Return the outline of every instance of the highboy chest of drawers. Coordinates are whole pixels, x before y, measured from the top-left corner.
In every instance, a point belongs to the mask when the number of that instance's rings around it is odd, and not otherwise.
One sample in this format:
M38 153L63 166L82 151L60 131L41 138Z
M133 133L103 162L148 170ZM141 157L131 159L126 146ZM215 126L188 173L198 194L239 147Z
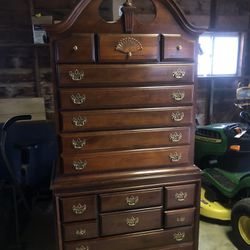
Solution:
M200 170L193 165L195 105L197 40L199 30L189 23L175 2L171 0L139 0L129 1L113 0L81 0L65 21L46 28L50 37L54 83L54 92L56 107L56 119L59 147L57 172L52 184L55 202L58 250L198 250L198 230L200 183Z

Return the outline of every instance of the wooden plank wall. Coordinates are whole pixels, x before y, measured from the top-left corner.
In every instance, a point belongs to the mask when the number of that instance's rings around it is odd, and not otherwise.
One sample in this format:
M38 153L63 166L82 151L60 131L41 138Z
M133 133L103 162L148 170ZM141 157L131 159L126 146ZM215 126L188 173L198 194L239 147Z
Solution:
M31 20L31 13L40 13L43 15L51 15L56 19L63 19L70 11L79 0L53 0L49 1L39 0L1 0L0 17L0 98L37 97L43 97L45 101L46 111L48 119L53 117L54 108L52 94L52 85L50 63L49 46L32 46L33 38ZM181 6L190 21L198 25L208 26L211 22L210 17L210 9L211 1L216 1L217 7L214 21L215 25L214 29L222 31L249 29L250 0L176 0ZM199 79L198 89L197 112L197 116L202 123L228 121L235 119L234 102L236 85L237 79L233 78L227 79L220 78L213 80L213 112L212 117L209 117L209 111L211 95L211 79ZM244 71L244 75L250 76L250 63L246 60ZM247 48L246 54L246 58L250 57L250 48Z

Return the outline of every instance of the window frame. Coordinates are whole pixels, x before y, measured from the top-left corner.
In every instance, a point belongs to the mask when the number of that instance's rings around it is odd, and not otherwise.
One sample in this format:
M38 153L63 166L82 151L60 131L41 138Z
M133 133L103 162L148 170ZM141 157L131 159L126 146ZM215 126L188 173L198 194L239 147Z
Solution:
M214 41L216 37L226 37L233 36L238 37L238 55L236 65L236 73L234 74L215 74L211 71L213 71L213 59L211 61L211 68L210 73L212 74L203 75L199 75L198 72L199 63L199 59L197 57L197 77L200 78L210 78L229 77L238 77L242 76L243 61L244 55L243 55L246 36L246 33L242 32L225 32L216 31L212 32L206 32L202 34L201 34L199 38L202 36L212 37L212 56L213 58L214 49ZM200 51L200 50L201 49L197 50ZM199 44L199 39L198 42Z

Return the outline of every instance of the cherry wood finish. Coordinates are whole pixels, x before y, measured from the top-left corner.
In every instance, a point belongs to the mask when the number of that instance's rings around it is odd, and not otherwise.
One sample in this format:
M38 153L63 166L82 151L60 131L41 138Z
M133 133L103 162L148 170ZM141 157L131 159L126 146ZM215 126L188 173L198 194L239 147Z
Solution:
M113 35L105 34L101 34L98 36L99 48L99 56L98 58L99 62L119 62L124 61L128 63L131 62L150 62L159 61L160 49L159 47L160 43L160 38L159 34L151 34L133 35L133 41L136 41L140 46L137 51L133 52L129 55L118 50L114 50L114 46L117 47L121 43L127 39L131 38L131 35L127 35L123 34L124 35L111 34ZM144 45L142 48L142 44Z
M165 211L165 228L171 228L183 226L193 225L194 221L194 215L195 209L193 208L188 208L184 209L181 209L169 211Z
M193 61L195 58L195 44L194 40L184 38L180 35L178 34L171 35L173 34L163 34L163 44L164 42L163 51L163 60L182 60Z
M106 212L111 211L122 210L138 208L148 207L159 206L162 204L162 200L163 192L162 188L155 188L153 189L147 189L137 190L128 192L121 192L104 194L100 195L101 205L101 212Z
M62 220L65 222L77 221L80 220L95 219L97 216L96 210L97 210L96 200L96 196L84 196L82 197L77 197L62 199L61 202L62 216Z
M133 65L129 64L125 65L113 64L109 65L95 64L97 65L79 64L74 65L66 64L58 65L58 72L60 81L58 82L60 86L101 86L105 85L114 86L120 86L125 85L135 86L156 85L168 82L171 84L175 84L192 83L194 80L194 64L190 63L190 64L140 64ZM76 70L83 75L81 80L73 80L69 73L73 72L73 74ZM181 78L176 78L172 73L177 72L180 71L184 71L185 75Z
M182 243L187 243L187 242L191 243L193 240L193 227L183 227L176 229L164 230L149 233L139 234L133 234L126 236L106 237L100 240L79 241L70 243L64 243L64 249L69 250L74 250L78 247L81 249L80 247L88 249L98 250L100 249L107 250L114 249L117 245L117 249L123 250L140 249L149 249L155 247L155 249L160 249L166 244L172 247L168 249L172 249L173 245L178 244L181 238L183 238L180 246L186 246Z
M70 15L65 21L47 28L51 43L52 65L54 77L54 92L56 108L56 120L59 144L57 172L52 184L55 200L58 242L58 250L198 250L200 171L193 164L195 117L195 103L197 47L197 35L200 30L191 25L173 0L152 0L156 13L155 18L147 24L137 20L136 10L133 1L126 1L122 9L122 16L117 22L105 22L99 14L99 8L102 0L80 0Z
M62 158L63 173L67 174L69 173L73 174L80 173L85 174L85 173L101 171L101 172L113 170L115 171L129 169L148 169L153 167L156 168L164 168L167 164L170 168L180 164L189 163L189 158L190 148L186 146L179 146L181 147L162 148L119 151L103 153L89 153L77 155L67 155Z
M96 89L90 88L78 88L62 89L60 92L60 102L62 110L100 109L111 108L120 108L143 107L158 107L171 106L190 105L193 103L193 99L194 89L193 85L180 85L176 86L166 86L144 87L136 87L104 88L100 88Z
M131 109L123 109L90 111L81 111L63 112L61 113L62 125L62 131L66 132L71 131L93 131L104 130L127 129L148 128L155 127L153 128L176 126L184 126L189 125L193 122L192 107L165 108Z
M105 151L122 150L133 149L156 148L181 145L190 144L190 129L187 127L176 127L174 128L163 128L132 130L104 131L76 133L72 134L70 133L61 135L62 152L68 154L75 154L87 152L98 152Z
M97 238L98 236L98 230L97 221L90 221L85 222L81 222L64 224L63 227L63 233L65 241L84 240L82 239Z
M167 209L181 208L186 207L190 207L194 205L195 199L195 185L193 184L189 184L191 185L176 186L166 187L165 193L166 199L165 198L166 203L166 205L165 203Z
M101 214L101 224L102 226L101 231L101 235L105 236L110 235L115 235L125 233L129 233L134 232L151 230L158 229L162 227L162 208L160 207L158 208L153 208L140 210L136 210L123 212L117 212Z
M94 34L74 34L74 35L67 37L64 38L56 42L56 51L57 61L60 63L82 63L86 62L90 63L95 61L94 39Z

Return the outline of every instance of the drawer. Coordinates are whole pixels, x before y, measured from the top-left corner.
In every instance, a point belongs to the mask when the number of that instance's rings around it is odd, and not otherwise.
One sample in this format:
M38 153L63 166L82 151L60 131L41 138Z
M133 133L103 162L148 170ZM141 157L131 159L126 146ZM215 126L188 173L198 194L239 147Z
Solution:
M195 57L195 41L184 37L180 35L176 34L167 34L163 35L163 60L188 60L193 61Z
M94 38L94 34L73 34L71 36L57 40L55 45L56 49L56 57L58 62L63 63L76 63L89 62L93 62L95 61Z
M115 235L119 234L126 233L136 232L149 230L158 229L162 227L162 207L151 209L137 210L126 212L120 212L101 214L101 224L102 236Z
M64 224L63 227L63 237L64 241L82 240L83 239L95 238L98 237L98 231L97 222L95 221L91 222L84 222L72 223Z
M103 212L119 210L124 210L128 209L141 208L145 207L160 206L162 203L162 188L153 188L155 189L150 189L138 190L126 192L119 192L106 194L102 194L100 197L101 205L101 211Z
M63 89L60 90L60 103L62 111L63 110L90 109L94 109L98 108L102 109L109 108L119 108L148 107L152 107L183 105L190 105L193 101L193 85L185 86L169 86L147 87L132 87L124 88L126 87L114 88L85 88Z
M184 226L193 225L194 221L194 216L195 208L189 208L185 209L182 209L166 211L164 212L165 216L165 228L177 227Z
M193 250L192 244L193 238L193 227L183 227L176 229L164 230L149 232L144 232L140 234L139 233L135 234L115 236L111 237L104 237L97 240L91 240L72 242L68 242L64 244L64 250L88 249L93 250L119 250L129 250L154 249L179 250Z
M159 61L159 50L160 52L159 46L160 38L158 34L127 34L129 35L124 34L120 35L121 34L101 34L98 36L99 40L99 53L98 58L100 62L127 62L125 63L132 62L143 61L147 62L152 61Z
M62 148L62 152L72 154L72 153L91 152L95 152L119 150L124 150L144 148L155 148L188 144L190 143L190 128L186 127L179 127L175 128L146 129L140 130L118 131L109 131L101 132L103 131L93 132L86 132L70 134L61 134L60 136Z
M88 173L101 172L110 170L114 170L145 169L154 167L163 168L169 167L181 164L189 163L190 159L190 150L189 146L179 146L179 147L148 149L133 150L121 151L110 152L104 153L92 153L68 155L62 156L63 174L83 174Z
M156 247L152 248L145 248L148 250L194 250L194 248L193 243L186 243L182 244L181 245L179 244L175 246L172 245L172 246L159 247L155 248Z
M168 187L165 188L165 203L166 201L165 207L168 209L182 208L187 207L194 206L195 202L195 189L196 185L194 184L187 184L189 185L185 185Z
M143 64L133 65L129 64L103 65L83 65L77 64L73 65L69 64L64 64L62 65L58 65L59 80L58 83L61 86L89 86L99 86L103 85L116 86L122 85L131 86L149 85L169 82L178 83L194 82L194 64Z
M60 201L62 216L62 220L65 222L77 221L91 219L95 219L97 216L96 196L83 196L83 197L63 198Z
M128 129L149 128L180 126L190 125L193 121L192 107L175 107L171 108L158 108L136 109L123 109L107 110L87 111L61 112L62 127L62 131L66 132L71 131L88 131Z

